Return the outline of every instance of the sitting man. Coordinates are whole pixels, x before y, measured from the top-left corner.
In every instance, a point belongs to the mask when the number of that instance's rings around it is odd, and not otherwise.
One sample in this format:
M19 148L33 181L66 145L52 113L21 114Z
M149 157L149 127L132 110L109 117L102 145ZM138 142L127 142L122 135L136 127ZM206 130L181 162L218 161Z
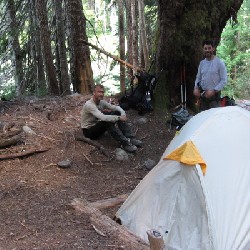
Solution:
M83 133L86 137L94 140L98 138L107 131L108 131L113 138L121 143L123 149L129 152L134 152L138 149L136 148L141 146L142 142L139 140L135 139L128 124L126 123L127 119L125 111L121 107L111 104L104 100L104 86L99 84L95 85L93 94L92 98L85 103L82 110L81 115L81 126Z

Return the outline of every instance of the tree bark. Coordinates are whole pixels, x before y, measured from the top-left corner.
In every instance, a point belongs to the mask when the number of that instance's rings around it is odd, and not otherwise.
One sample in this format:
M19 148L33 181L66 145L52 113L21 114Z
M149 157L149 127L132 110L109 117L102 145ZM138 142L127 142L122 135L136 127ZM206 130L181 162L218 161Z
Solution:
M118 4L119 22L119 45L120 57L123 61L125 58L125 42L124 25L124 13L123 0L118 0ZM125 81L125 76L126 70L124 65L120 64L120 87L121 93L125 93L126 88Z
M145 0L139 0L138 3L139 18L140 38L142 46L143 56L143 60L145 65L143 65L143 69L144 68L147 70L149 67L149 57L148 46L146 30L145 18L144 11L145 6L144 1Z
M29 0L30 9L29 7L30 12L29 17L31 25L31 34L32 32L31 39L32 53L34 68L34 77L35 93L38 95L44 94L47 88L46 83L46 81L45 73L42 55L41 43L40 34L40 30L34 27L38 27L39 25L36 11L35 4L33 0Z
M131 0L125 0L126 8L126 28L127 46L127 50L126 55L127 61L131 63L133 62L132 51L132 25L131 8ZM132 78L133 73L133 69L129 69L128 68L127 72Z
M135 0L131 0L131 9L132 27L132 50L133 68L133 74L136 74L138 69L138 28L137 23L136 6L136 2Z
M49 29L48 24L47 12L46 5L46 1L44 0L35 0L35 2L36 10L39 22L40 32L40 37L41 41L43 58L45 66L46 71L46 75L49 88L49 93L51 94L58 95L60 94L59 89L59 87L56 75L56 71L55 67L53 63L53 57L51 49L51 42Z
M20 142L21 142L21 135L15 135L13 136L12 136L8 138L1 138L0 143L0 148L4 148L7 147L14 145L15 145Z
M16 8L14 0L7 0L7 6L9 21L10 21L9 26L10 31L9 34L11 42L11 45L13 53L13 60L12 60L15 67L15 75L16 91L16 95L19 96L23 94L25 90L25 83L23 69L23 63L21 50L19 42L19 35L18 37L19 31L19 26L16 19Z
M82 43L82 39L87 41L86 30L86 23L81 0L65 0L65 2L67 13L68 26L69 34L69 38L71 65L70 70L71 68L71 79L73 86L73 91L83 94L87 94L91 93L94 84L93 79L93 74L91 66L90 56L90 52L89 48L86 44Z
M56 23L56 29L57 43L56 45L58 49L59 59L58 57L59 69L59 77L61 89L60 92L62 95L66 95L71 93L70 88L70 81L68 72L68 68L66 52L66 48L65 41L66 43L65 32L65 28L63 14L63 10L62 6L63 0L53 0L53 4L55 9Z
M122 203L128 198L128 194L122 194L124 195L120 195L116 197L103 200L99 200L91 203L90 205L96 208L97 209L104 209L116 206Z

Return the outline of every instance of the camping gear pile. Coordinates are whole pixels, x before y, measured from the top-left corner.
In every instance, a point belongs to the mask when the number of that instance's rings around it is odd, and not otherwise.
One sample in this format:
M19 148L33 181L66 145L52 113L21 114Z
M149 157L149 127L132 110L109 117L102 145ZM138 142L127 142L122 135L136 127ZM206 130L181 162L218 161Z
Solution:
M119 105L125 110L127 110L131 108L137 110L139 114L140 115L153 111L153 107L152 100L153 92L156 86L157 80L157 78L153 75L152 75L145 71L142 71L138 74L134 76L137 78L138 83L137 84L135 88L134 85L134 79L131 80L130 87L130 93L125 95L121 97L119 101Z
M179 134L177 134L166 149L160 161L138 185L118 211L116 217L120 219L121 223L131 231L148 242L147 231L156 229L163 237L165 249L210 249L223 250L234 249L241 250L250 248L250 214L249 210L250 198L249 188L250 178L249 142L250 138L250 112L237 106L231 106L220 108L216 108L201 112L190 119L183 127Z
M173 128L177 129L175 130L180 130L192 116L193 115L190 115L187 109L187 91L186 80L185 65L183 65L180 70L180 88L181 100L181 104L176 107L174 112L172 112L170 121L166 122L169 123L169 130L171 130Z
M192 116L192 115L189 114L188 110L182 107L180 109L176 111L171 114L171 120L168 122L170 127L169 128L170 131L173 127L177 130L180 130Z

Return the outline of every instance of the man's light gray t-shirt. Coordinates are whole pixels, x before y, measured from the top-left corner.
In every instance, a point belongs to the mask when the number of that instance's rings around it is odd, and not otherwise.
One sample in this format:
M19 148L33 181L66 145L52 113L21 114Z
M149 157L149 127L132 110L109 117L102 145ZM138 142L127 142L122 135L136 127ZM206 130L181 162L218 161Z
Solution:
M226 67L223 61L217 57L213 57L215 58L213 60L209 60L205 59L200 62L195 82L195 87L198 87L198 82L203 90L215 90L219 91L223 89L223 88L227 82L227 74Z

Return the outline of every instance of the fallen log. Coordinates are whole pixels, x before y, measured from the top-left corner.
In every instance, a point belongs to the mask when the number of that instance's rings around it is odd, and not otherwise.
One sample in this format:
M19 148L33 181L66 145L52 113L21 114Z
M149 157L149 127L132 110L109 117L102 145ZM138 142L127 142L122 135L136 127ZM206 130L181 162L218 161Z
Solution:
M0 143L0 148L4 148L7 147L14 145L15 145L20 142L21 142L21 135L17 134L19 135L15 135L9 138L1 138Z
M89 204L97 209L101 209L108 208L115 206L116 206L122 203L128 198L128 194L122 194L124 195L120 195L116 197L102 200L99 200L91 203Z
M110 157L109 153L105 150L105 149L99 142L92 140L88 138L87 138L79 133L76 133L75 136L75 140L80 141L82 141L89 144L90 145L94 146L99 150L100 150L101 153L108 157Z
M26 156L32 155L32 154L44 152L50 150L48 149L32 149L28 150L16 153L9 154L3 155L5 154L0 155L0 160L8 159L12 159Z
M90 217L91 224L92 224L105 235L111 235L115 238L118 238L127 245L125 249L142 250L148 250L150 249L148 244L137 236L132 233L125 228L125 227L118 224L110 218L107 216L102 214L99 210L92 206L86 201L82 199L74 199L71 203L72 206L77 210L84 213L89 215Z

